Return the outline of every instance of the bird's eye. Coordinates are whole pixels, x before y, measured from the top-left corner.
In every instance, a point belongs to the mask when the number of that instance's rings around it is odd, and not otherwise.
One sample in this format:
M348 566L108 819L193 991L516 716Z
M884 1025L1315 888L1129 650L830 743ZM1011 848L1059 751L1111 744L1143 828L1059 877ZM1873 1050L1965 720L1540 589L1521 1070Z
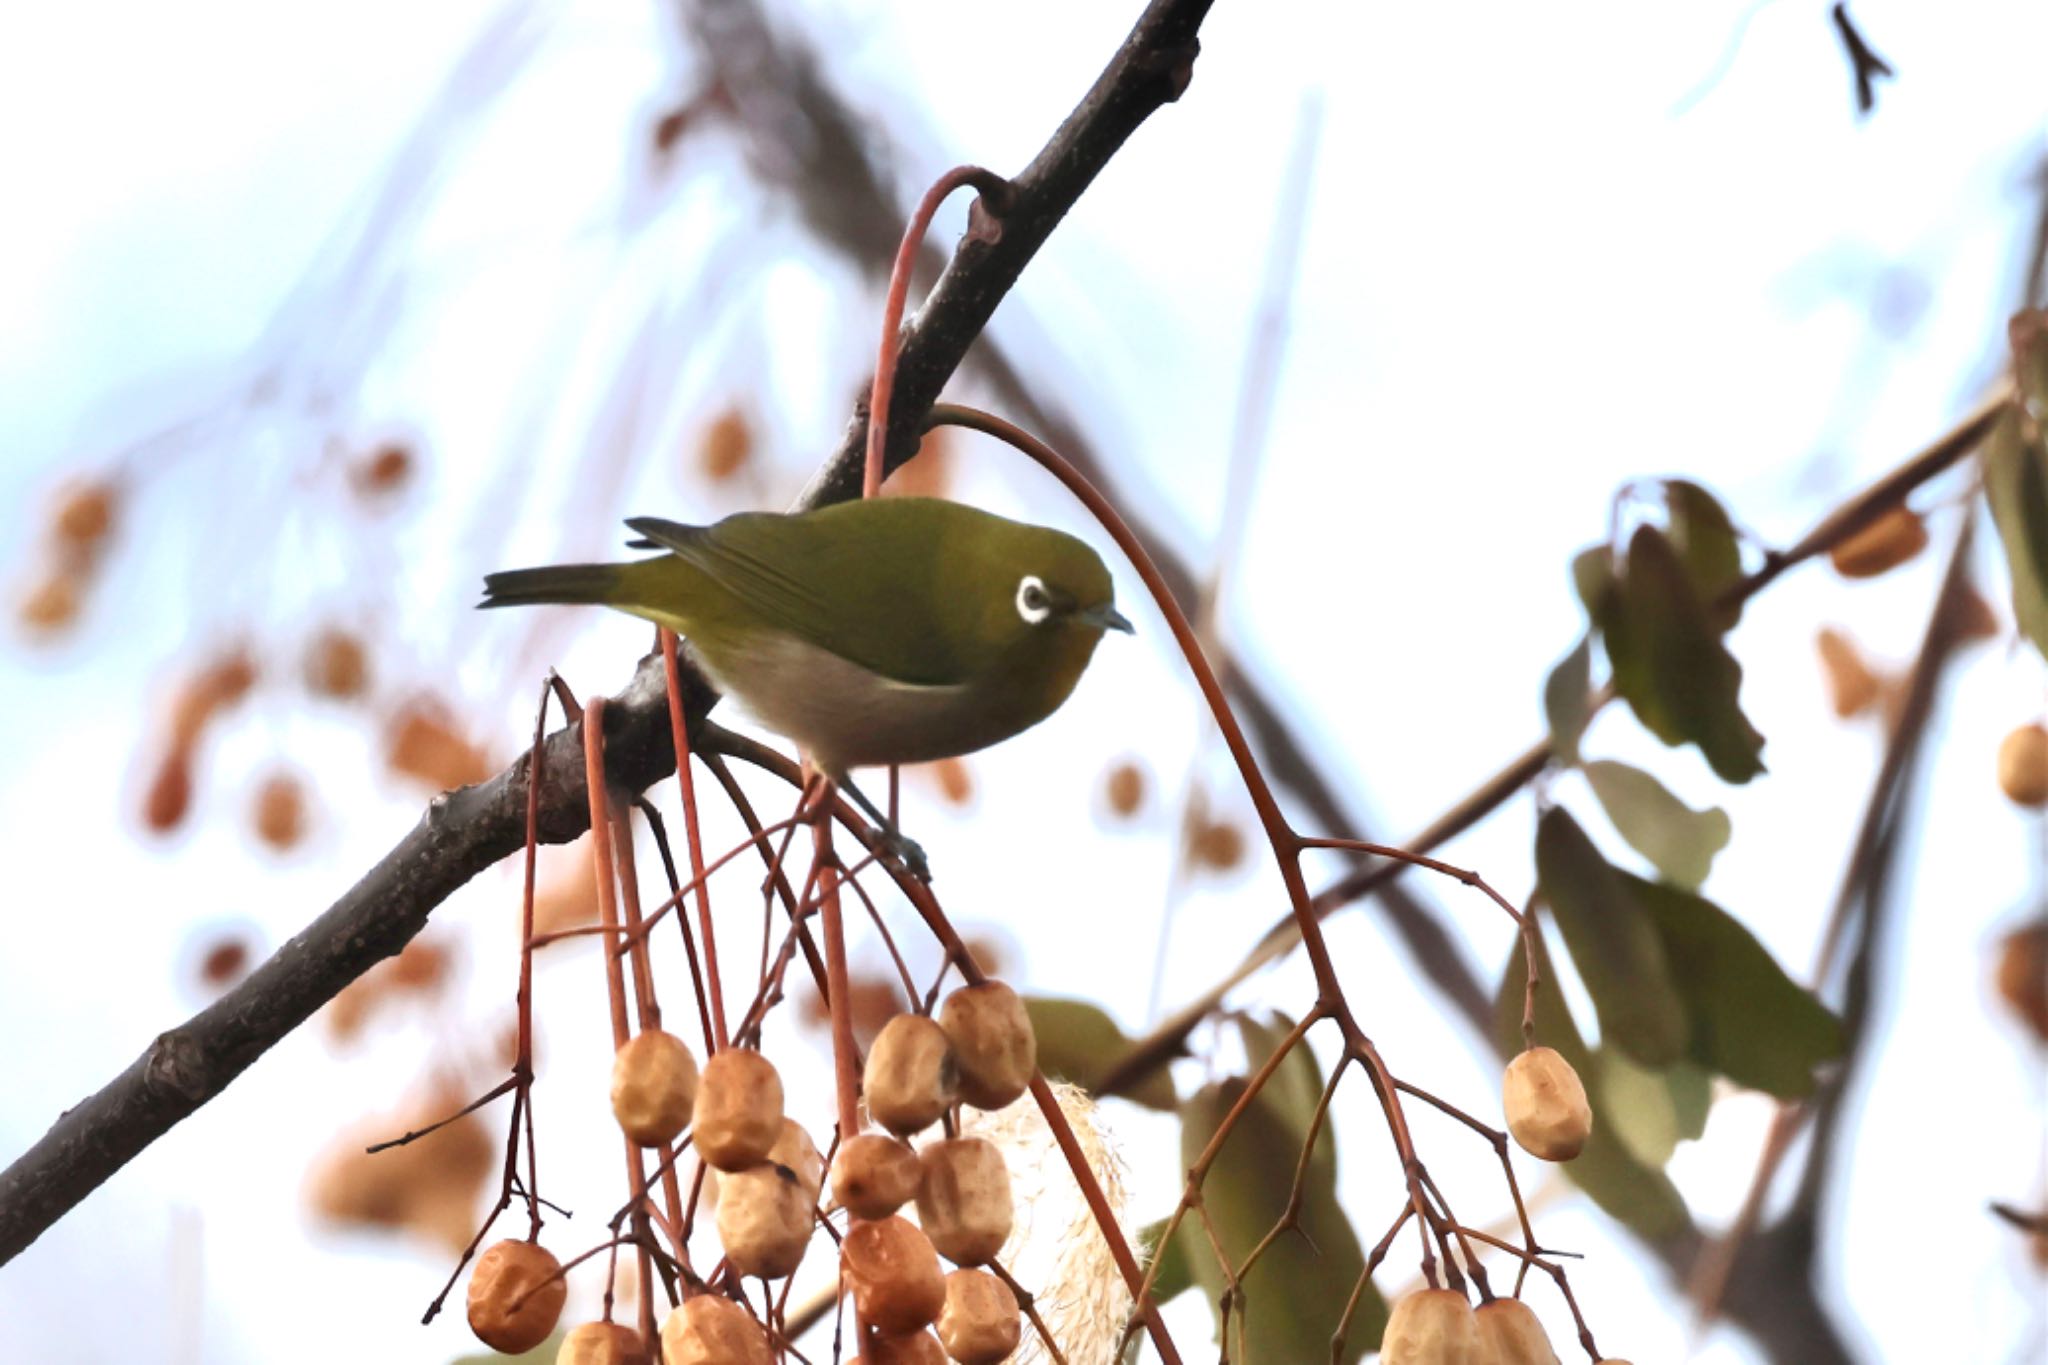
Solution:
M1019 616L1026 622L1034 625L1046 621L1052 612L1052 602L1041 579L1034 575L1026 575L1019 582L1015 599L1015 603Z

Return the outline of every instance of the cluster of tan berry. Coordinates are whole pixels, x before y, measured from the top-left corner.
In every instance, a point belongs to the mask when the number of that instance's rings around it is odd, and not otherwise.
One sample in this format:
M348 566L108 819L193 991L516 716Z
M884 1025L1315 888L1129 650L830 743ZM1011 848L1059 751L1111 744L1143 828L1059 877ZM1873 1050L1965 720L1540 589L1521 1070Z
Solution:
M1517 1298L1489 1298L1474 1309L1459 1290L1430 1288L1408 1295L1395 1304L1382 1337L1381 1365L1559 1365L1538 1318ZM1577 1158L1591 1134L1592 1114L1584 1087L1573 1066L1554 1049L1534 1045L1513 1058L1503 1074L1503 1107L1510 1134L1524 1150L1544 1161L1561 1162ZM1625 1360L1606 1360L1602 1365L1629 1365Z
M1448 1289L1425 1289L1409 1295L1393 1306L1381 1348L1381 1365L1560 1365L1538 1318L1517 1298L1492 1298L1473 1310L1462 1293ZM1630 1365L1626 1360L1605 1357L1598 1365Z
M661 1030L642 1031L616 1052L611 1092L614 1116L633 1143L665 1152L687 1131L696 1154L718 1174L716 1231L728 1265L741 1275L772 1279L791 1275L801 1264L820 1219L842 1209L850 1222L839 1247L843 1281L864 1329L862 1365L994 1365L1014 1351L1021 1337L1020 1305L1004 1279L985 1269L1011 1233L1011 1180L1000 1150L977 1136L948 1136L913 1149L908 1139L940 1122L959 1104L995 1110L1021 1097L1036 1071L1036 1039L1022 1000L1009 986L991 981L953 991L934 1018L901 1013L886 1024L869 1051L861 1084L868 1114L886 1133L854 1134L838 1145L830 1170L830 1203L819 1208L827 1172L818 1148L801 1126L784 1115L784 1089L774 1064L753 1048L718 1050L700 1069L684 1041ZM468 1319L479 1340L504 1353L533 1350L554 1331L567 1293L556 1257L531 1241L495 1243L479 1260L468 1287ZM659 1330L662 1365L770 1365L775 1357L768 1333L746 1306L706 1288L677 1305ZM650 1356L633 1328L595 1322L575 1328L560 1347L557 1365L648 1365ZM916 1223L899 1213L914 1202ZM939 1256L959 1267L945 1274Z

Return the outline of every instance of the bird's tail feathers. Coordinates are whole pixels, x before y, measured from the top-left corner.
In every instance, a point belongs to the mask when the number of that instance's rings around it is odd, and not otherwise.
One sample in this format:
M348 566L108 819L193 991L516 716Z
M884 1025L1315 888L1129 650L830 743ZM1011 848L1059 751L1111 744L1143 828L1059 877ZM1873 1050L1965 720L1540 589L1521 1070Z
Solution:
M622 592L624 564L581 564L518 569L487 574L484 581L484 600L477 605L484 608L547 603L617 603Z

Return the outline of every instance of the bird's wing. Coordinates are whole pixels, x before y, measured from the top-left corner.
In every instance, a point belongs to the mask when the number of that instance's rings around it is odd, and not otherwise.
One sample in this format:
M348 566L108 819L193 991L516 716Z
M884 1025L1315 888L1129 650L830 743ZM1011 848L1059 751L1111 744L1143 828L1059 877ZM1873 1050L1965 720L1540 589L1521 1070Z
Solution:
M742 513L705 528L646 517L629 519L627 525L646 539L638 544L674 553L735 599L751 617L839 655L891 681L917 685L949 685L962 681L929 644L931 624L886 570L848 543L811 535L797 518L769 513Z

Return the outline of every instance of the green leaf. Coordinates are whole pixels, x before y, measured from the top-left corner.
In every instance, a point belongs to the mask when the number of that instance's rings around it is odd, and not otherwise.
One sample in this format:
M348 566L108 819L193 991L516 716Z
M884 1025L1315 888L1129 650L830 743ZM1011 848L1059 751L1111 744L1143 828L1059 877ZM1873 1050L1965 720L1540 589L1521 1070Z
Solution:
M1188 1236L1195 1225L1185 1218L1172 1241L1162 1244L1167 1221L1163 1218L1144 1227L1138 1235L1140 1247L1148 1249L1158 1263L1158 1271L1153 1281L1152 1293L1155 1304L1164 1305L1195 1285Z
M1299 1140L1305 1140L1327 1078L1305 1041L1296 1045L1270 1078L1261 1098L1270 1102L1276 1114L1290 1122ZM1283 1013L1278 1013L1263 1021L1248 1013L1234 1016L1247 1054L1248 1071L1255 1074L1275 1053L1299 1022Z
M1593 1129L1581 1154L1558 1168L1611 1216L1644 1237L1655 1240L1675 1236L1691 1226L1691 1218L1683 1197L1662 1171L1637 1159L1621 1136L1621 1126L1598 1085L1587 1086L1594 1117ZM1556 978L1546 947L1539 938L1537 954L1541 979L1535 999L1536 1042L1559 1052L1586 1081L1600 1074L1555 984ZM1496 1043L1504 1059L1518 1054L1522 1046L1521 1024L1527 977L1524 948L1517 939L1495 1005Z
M1572 651L1552 670L1545 684L1543 699L1553 757L1560 765L1573 766L1579 761L1579 742L1589 718L1590 664L1591 636L1582 636Z
M1336 1140L1328 1115L1306 1167L1299 1229L1277 1238L1243 1281L1245 1358L1254 1362L1330 1361L1330 1339L1365 1262L1362 1246L1336 1197ZM1325 1081L1320 1066L1306 1046L1298 1046L1254 1099L1225 1142L1204 1186L1204 1204L1221 1246L1238 1267L1286 1209L1310 1113ZM1248 1086L1248 1077L1235 1077L1206 1087L1182 1106L1182 1165L1193 1164ZM1356 1362L1380 1341L1386 1306L1370 1284L1348 1334L1341 1362ZM1226 1285L1215 1256L1191 1213L1181 1227L1194 1275L1215 1308ZM1256 1068L1287 1029L1246 1028L1245 1041Z
M1598 1014L1603 1037L1650 1067L1662 1067L1686 1055L1687 1021L1665 959L1665 949L1654 927L1630 897L1618 871L1611 867L1565 808L1555 806L1544 814L1537 829L1536 856L1539 883Z
M1739 545L1731 520L1718 500L1700 485L1684 480L1668 480L1663 484L1669 517L1669 537L1700 602L1710 606L1743 577ZM1722 622L1723 629L1733 625L1739 613L1739 607Z
M1026 997L1024 1002L1036 1036L1039 1068L1048 1078L1065 1080L1095 1093L1110 1064L1123 1056L1133 1044L1108 1014L1096 1006L1083 1001L1042 997ZM1160 1068L1140 1082L1122 1097L1155 1110L1172 1111L1179 1103L1167 1070Z
M1599 1091L1612 1115L1617 1136L1632 1155L1647 1165L1663 1168L1680 1141L1697 1138L1703 1130L1710 1097L1710 1078L1704 1069L1685 1061L1661 1071L1641 1067L1616 1048L1603 1047L1597 1055Z
M2048 654L2048 444L2041 439L2038 426L2032 426L2018 404L2009 406L1993 427L1983 455L1985 492L2004 548L2009 573L2015 618L2021 629L2043 654Z
M1594 620L1602 633L1616 688L1648 729L1668 745L1695 743L1719 777L1731 783L1744 783L1764 770L1759 755L1764 741L1740 709L1738 698L1742 669L1721 640L1670 541L1655 527L1641 526L1632 537L1626 561Z
M1732 830L1728 816L1716 806L1698 812L1685 805L1649 773L1613 760L1587 761L1582 768L1596 796L1620 835L1672 883L1694 890L1707 878L1714 856L1727 845Z
M1574 588L1590 619L1598 620L1614 584L1613 550L1605 544L1587 548L1575 558L1572 565Z
M1839 1020L1808 991L1792 980L1745 927L1710 901L1677 888L1622 874L1629 896L1641 907L1661 938L1690 1022L1690 1055L1699 1064L1740 1084L1784 1098L1799 1098L1813 1092L1815 1068L1840 1056L1845 1042Z

